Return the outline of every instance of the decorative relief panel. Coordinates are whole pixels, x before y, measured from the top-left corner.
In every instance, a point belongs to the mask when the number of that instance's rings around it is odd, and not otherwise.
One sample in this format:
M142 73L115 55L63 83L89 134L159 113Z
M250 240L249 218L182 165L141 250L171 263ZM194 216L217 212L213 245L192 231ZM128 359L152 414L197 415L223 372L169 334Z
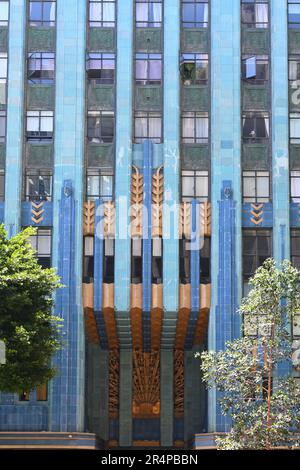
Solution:
M160 355L158 351L146 352L139 350L135 350L133 354L133 415L136 416L145 418L158 416L160 412Z
M164 187L163 189L164 180L162 171L162 167L159 167L155 173L152 178L152 237L162 237L162 211L163 197L163 193Z
M95 234L94 233L95 213L95 206L94 202L90 201L84 203L84 236L91 235Z
M133 168L131 190L131 237L142 237L142 218L143 196L143 176L140 172L138 168L134 166Z
M176 350L174 352L174 411L175 417L180 417L184 415L184 351Z
M119 377L120 367L119 352L116 350L110 350L109 353L109 415L112 419L112 417L117 417L119 413Z

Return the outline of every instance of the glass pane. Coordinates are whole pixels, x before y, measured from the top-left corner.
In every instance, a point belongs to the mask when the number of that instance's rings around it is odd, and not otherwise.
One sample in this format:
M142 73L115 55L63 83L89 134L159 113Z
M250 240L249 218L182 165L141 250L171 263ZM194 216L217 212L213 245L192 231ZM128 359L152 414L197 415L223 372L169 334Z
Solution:
M149 65L150 66L149 71L149 79L152 81L160 81L161 79L161 60L150 60Z
M98 24L100 25L100 21L102 20L101 9L101 4L99 3L90 3L90 21L93 22L93 26L98 26ZM94 24L94 22L99 22L97 24Z
M30 2L30 12L29 10L30 19L31 23L37 22L38 23L42 21L42 2Z
M112 187L113 177L110 175L102 175L101 178L100 183L101 181L101 196L103 197L107 197L105 196L111 197L112 195Z
M267 177L258 177L257 180L257 197L262 198L269 198L269 178Z
M53 132L53 117L42 117L41 120L41 131L46 132Z
M97 176L93 175L95 176L88 176L87 181L87 192L88 196L99 196L99 182L100 178L97 174Z
M51 240L50 236L46 235L39 235L38 238L38 254L41 255L50 255L51 251Z
M253 177L244 177L243 180L243 196L247 198L255 198L255 178Z
M7 57L3 57L1 54L0 61L0 76L3 80L3 78L7 78Z
M1 1L0 4L0 24L7 24L8 20L9 8L9 2L5 1Z
M190 140L194 140L195 128L194 129L195 122L194 118L191 117L191 118L186 117L182 119L182 131L183 141L185 142L189 142Z
M104 26L114 26L115 16L115 11L114 4L112 3L103 3L103 17L102 19L104 23Z
M141 27L147 27L148 15L148 7L147 3L137 3L136 6L136 21L138 22L138 26Z
M207 198L208 196L208 177L202 176L197 176L196 179L196 197L201 198Z
M151 118L149 118L149 137L158 138L162 137L161 136L161 118L155 117Z
M242 22L244 23L251 24L255 23L255 7L254 5L242 4Z
M135 136L138 138L147 138L147 118L145 117L140 117L135 119Z
M192 177L182 177L182 196L187 197L194 197L194 178Z
M39 130L39 119L38 115L37 117L30 116L32 117L27 117L27 131L30 132L38 132Z

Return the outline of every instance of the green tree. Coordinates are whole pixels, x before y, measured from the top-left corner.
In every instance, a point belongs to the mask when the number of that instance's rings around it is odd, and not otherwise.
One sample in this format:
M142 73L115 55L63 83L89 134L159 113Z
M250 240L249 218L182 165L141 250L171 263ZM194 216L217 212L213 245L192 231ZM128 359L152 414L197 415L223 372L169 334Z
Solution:
M60 287L59 279L56 274L54 269L44 269L38 264L35 253L29 242L29 237L35 234L35 229L29 228L8 239L4 227L0 224L0 339L6 344L6 364L0 366L0 390L4 392L20 392L24 390L32 390L37 386L45 383L55 375L55 371L51 366L51 357L60 348L59 333L59 319L51 315L53 304L53 292Z
M292 376L292 338L289 332L294 316L300 312L300 272L292 266L289 261L284 261L278 269L274 260L269 259L256 272L250 282L252 289L242 302L239 313L243 316L244 336L231 342L227 342L225 350L216 352L205 352L201 354L203 378L209 388L216 388L220 393L220 403L223 414L229 414L232 421L231 431L226 435L217 439L217 447L222 450L257 449L269 449L283 445L289 447L298 444L294 432L300 426L300 393Z

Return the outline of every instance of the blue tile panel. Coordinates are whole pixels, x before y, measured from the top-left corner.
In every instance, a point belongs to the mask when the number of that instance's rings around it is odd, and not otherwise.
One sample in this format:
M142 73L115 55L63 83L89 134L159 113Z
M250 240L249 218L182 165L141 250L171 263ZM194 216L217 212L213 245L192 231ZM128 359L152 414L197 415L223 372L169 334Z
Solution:
M133 440L158 441L160 440L160 420L155 418L151 419L133 419Z
M271 1L271 41L272 59L271 63L272 77L272 154L273 204L274 210L273 233L273 257L279 262L284 258L289 258L290 254L289 219L289 121L288 76L288 38L287 15L287 6L285 1L275 1Z
M258 204L244 203L242 209L242 228L273 228L273 203Z
M180 136L180 96L179 67L180 33L180 0L165 0L164 5L164 181L163 246L163 305L165 313L165 320L170 321L172 326L172 317L168 316L168 312L177 312L179 305L179 269L178 216L179 188L180 154L179 148ZM170 347L174 340L172 330L167 332L164 327L166 326L164 321L162 336L169 334ZM167 223L171 218L171 224Z
M212 238L211 259L212 281L212 305L210 313L208 344L209 350L219 350L223 345L225 340L233 339L240 331L235 321L236 307L240 299L242 283L241 274L241 217L242 213L241 198L241 142L240 138L241 132L241 59L240 0L214 0L211 4L211 29L214 33L211 38L211 86L212 98L211 121L212 205ZM227 427L227 423L222 418L218 407L216 393L213 389L209 392L208 403L208 430L213 431Z
M57 28L55 103L54 179L53 216L53 263L67 279L71 271L71 282L64 282L66 288L58 293L58 299L56 310L65 320L63 337L67 344L56 361L60 368L61 375L53 381L53 388L50 393L51 403L51 431L82 431L84 424L84 328L82 302L82 249L83 183L85 128L85 60L86 38L86 0L58 0L57 5Z
M5 224L10 237L17 233L20 227L21 221L21 210L22 168L23 132L23 118L24 86L25 40L26 8L27 0L10 0L10 7L9 28L8 65L7 109L7 118L6 141L7 142L6 155L5 188Z
M94 247L94 312L98 331L100 338L100 347L103 349L108 349L108 342L102 307L103 303L103 274L104 252L104 242L102 230L103 230L103 222L104 214L103 201L97 200L95 203L95 224Z
M116 118L116 165L115 186L116 220L115 263L115 280L114 284L115 310L120 313L129 311L130 307L131 254L131 242L128 229L129 225L129 212L131 187L132 159L132 144L131 140L132 130L132 63L133 41L132 33L133 23L133 0L128 0L125 2L118 2L117 46L118 52L117 69L116 110L118 110Z
M17 405L8 405L2 404L0 407L0 431L46 431L48 428L48 406L44 405L25 403Z
M143 298L142 326L143 334L143 347L145 351L150 351L151 345L151 299L152 277L152 214L151 210L152 206L152 151L153 145L148 139L144 143L144 153L143 176L143 237L142 260L142 272L143 288L142 292Z
M0 223L4 223L4 202L0 202Z
M200 233L199 200L194 199L192 202L191 221L192 229L190 261L191 295L191 310L187 330L185 342L185 349L187 350L192 348L194 339L195 332L199 315L200 305L200 245L201 247Z
M53 224L53 206L52 202L46 202L36 211L43 211L40 217L44 218L37 226L32 220L33 213L32 215L32 206L31 202L22 202L21 209L21 223L22 227L30 226L41 227L51 227Z

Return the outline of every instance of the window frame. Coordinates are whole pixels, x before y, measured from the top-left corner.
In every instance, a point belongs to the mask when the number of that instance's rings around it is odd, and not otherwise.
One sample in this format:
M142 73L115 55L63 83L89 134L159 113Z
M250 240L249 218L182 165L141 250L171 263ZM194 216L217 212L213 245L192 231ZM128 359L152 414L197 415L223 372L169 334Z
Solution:
M45 27L54 28L56 25L56 18L57 4L56 0L29 0L28 3L28 23L30 27L38 28L41 27ZM31 13L30 6L31 8L31 3L40 3L41 5L41 19L39 20L31 20L30 13ZM49 20L49 21L44 19L45 15L45 4L50 4L48 3L54 4L55 11L54 12L54 20Z
M273 243L272 236L273 234L272 229L268 229L264 228L254 229L247 228L242 230L242 253L243 263L242 270L243 280L244 284L248 283L249 279L253 276L257 269L262 265L259 258L261 257L265 258L265 260L272 256L273 248ZM266 253L266 258L263 253L259 252L258 246L258 242L260 237L266 237L269 241L270 253ZM245 237L252 237L255 239L253 253L249 253L245 251ZM250 273L245 273L245 257L251 257L255 260L252 264L254 270Z
M36 84L53 84L55 80L55 52L38 51L40 52L34 52L28 53L27 60L27 79L29 83ZM30 67L31 61L35 61L35 63L40 62L41 67L39 68L32 69L33 73L39 71L40 71L40 77L35 78L31 78L30 71ZM53 61L53 68L44 68L43 65L48 62L45 61Z
M246 0L241 0L241 20L242 26L249 28L266 29L268 29L270 25L270 5L268 0L253 0L250 2ZM258 22L257 19L257 5L261 5L260 4L266 5L268 6L267 11L268 19L267 17L267 22ZM245 22L243 17L244 11L244 5L252 5L255 7L254 10L254 21L252 22Z
M290 202L293 203L299 204L300 202L300 170L290 170ZM295 195L294 197L293 194L293 184L292 186L293 180L297 181L297 189L299 184L299 196ZM298 181L299 179L299 182Z
M162 28L163 24L164 6L163 0L136 0L134 6L134 15L135 27L136 29L149 28ZM153 21L149 20L149 17L151 17L150 10L150 4L160 4L161 8L160 9L160 21ZM146 4L148 5L147 10L147 20L143 21L138 21L137 18L137 4Z
M208 112L192 111L184 111L181 115L181 142L184 144L208 144L210 136L210 130L209 125L210 125ZM201 137L197 135L197 120L200 119L207 121L207 126L204 128L207 129L207 136ZM184 124L187 119L193 119L193 136L189 137L190 136L185 135L184 128L185 130Z
M292 1L288 0L287 6L288 24L288 28L291 29L300 29L300 1ZM290 6L295 6L293 5L298 5L299 7L299 21L293 22L295 21L290 21Z
M161 86L163 78L163 68L162 53L136 53L134 58L135 66L135 84L138 86L145 86L150 85ZM151 70L151 62L160 62L160 79L155 79L151 78L150 74ZM147 67L146 74L145 78L137 78L137 65L139 61L147 62Z
M244 54L242 57L242 80L247 83L264 84L269 82L270 78L270 63L269 56L267 55L256 55ZM252 58L256 59L255 60L255 70L256 72L255 77L247 77L244 73L244 65L246 68L246 61L251 59ZM262 79L263 78L257 78L257 68L261 65L266 65L267 69L266 77Z
M25 171L24 178L24 197L25 201L46 201L50 202L52 201L53 191L53 173L51 170L45 169L46 170L38 169L31 169L27 168ZM36 196L29 194L29 184L28 179L33 177L39 178L41 177L45 178L43 177L49 178L49 185L50 191L49 195L47 195L37 194Z
M3 20L0 19L0 26L8 26L10 11L10 2L5 0L1 1L0 0L0 4L2 3L7 5L7 18Z
M116 125L115 112L113 111L99 111L89 110L87 114L87 138L88 142L98 144L110 144L114 143L115 139L115 123ZM103 117L111 120L113 125L112 126L112 131L113 131L112 135L106 135L103 131L105 127L103 124ZM92 127L90 125L90 120L99 118L99 124ZM92 129L96 129L99 128L99 136L96 136L97 132L93 136L89 134Z
M271 123L270 114L271 113L265 112L258 113L249 111L250 112L246 112L242 113L242 137L243 143L264 143L269 142L270 138L271 131L270 127ZM253 119L254 121L254 127L253 131L256 133L253 137L249 135L248 137L244 136L244 130L245 122L248 118L248 120ZM258 119L264 119L265 121L265 128L267 131L267 136L263 137L258 137L256 134L257 134L258 124Z
M41 227L43 228L38 227L35 235L31 235L29 238L29 241L31 245L35 251L35 255L39 263L43 268L44 266L41 261L41 259L45 259L49 260L49 266L48 266L48 262L46 267L50 267L51 267L52 263L52 232L53 232L51 227ZM41 237L48 237L50 240L50 251L44 253L39 251L39 244L41 241ZM32 244L32 240L34 239L36 240L36 244L34 247Z
M210 2L207 0L182 0L181 5L181 25L182 29L206 29L209 27L210 21ZM206 5L207 11L207 21L205 21L201 22L196 20L197 12L196 14L197 6L202 4ZM193 21L184 21L184 6L188 4L195 7L194 8Z
M181 82L183 86L200 85L207 84L209 79L209 55L206 53L180 53L180 70ZM195 70L191 70L191 78L185 78L184 66L188 63L193 65L194 69ZM197 71L202 69L205 73L205 78L197 78ZM205 67L197 68L197 64L205 64ZM194 79L192 76L194 73Z
M210 197L210 185L209 170L188 170L182 169L181 174L181 198L182 202L190 202L195 199L201 202L209 201ZM197 181L198 178L206 178L207 196L199 195L197 193L198 184ZM187 195L183 193L183 179L186 178L193 180L191 186L193 190L193 196Z
M1 168L0 171L0 200L1 202L5 200L5 172L4 168Z
M26 135L27 141L52 141L54 136L54 111L48 110L28 110L26 114ZM38 121L38 131L29 131L28 128L29 120L30 118ZM52 131L45 131L41 130L45 121L50 118L51 122Z
M115 28L117 19L116 18L117 15L116 0L89 0L88 3L88 21L89 27L94 28ZM112 22L111 20L107 21L103 19L103 15L104 7L107 4L113 4L114 6L114 19ZM100 5L101 13L101 19L99 20L92 20L91 17L91 6L94 4L98 4Z
M90 83L94 85L114 85L116 76L116 53L88 52L86 60L86 67L87 77ZM113 71L112 77L93 77L89 75L91 70L99 71L99 75L101 75L101 72L109 70ZM107 59L113 62L114 66L113 68L104 68L103 65ZM92 62L99 62L101 66L98 68L90 68L89 65ZM94 55L96 57L90 57Z
M134 143L138 144L142 143L146 140L150 140L154 143L163 143L163 117L161 112L151 111L136 111L134 114ZM136 131L137 129L137 119L146 119L147 131L147 136L138 136ZM160 135L154 136L149 135L150 133L150 119L159 119L160 129Z
M113 169L109 168L88 168L86 172L86 201L94 201L100 199L104 201L109 201L113 200L114 196L114 173ZM112 189L111 194L107 195L101 194L101 189L103 186L101 182L101 178L105 178L106 177L111 177L111 187ZM98 185L98 194L90 194L88 191L89 184L88 181L90 177L95 177L99 178Z
M255 203L253 204L269 203L272 201L271 194L271 187L272 189L271 180L271 175L269 171L261 170L243 170L242 175L242 191L243 203ZM258 194L259 180L264 178L268 178L268 197ZM245 181L248 177L249 180L250 178L254 180L254 196L245 195Z

